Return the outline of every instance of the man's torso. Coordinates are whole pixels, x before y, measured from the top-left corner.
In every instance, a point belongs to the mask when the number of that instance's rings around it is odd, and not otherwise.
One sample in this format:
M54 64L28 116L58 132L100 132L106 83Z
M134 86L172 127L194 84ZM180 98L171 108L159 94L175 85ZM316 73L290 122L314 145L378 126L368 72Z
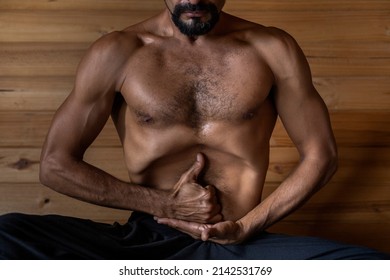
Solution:
M199 179L200 184L211 184L217 188L223 215L226 220L237 220L257 205L261 200L262 189L268 167L269 141L276 119L276 113L272 98L273 75L267 64L252 45L243 39L242 32L235 32L225 36L218 36L198 45L189 46L173 38L149 35L141 36L142 43L129 58L125 70L125 79L113 110L113 118L124 148L125 159L131 181L149 187L168 189L173 187L182 173L192 165L198 152L204 153L206 159L206 165Z

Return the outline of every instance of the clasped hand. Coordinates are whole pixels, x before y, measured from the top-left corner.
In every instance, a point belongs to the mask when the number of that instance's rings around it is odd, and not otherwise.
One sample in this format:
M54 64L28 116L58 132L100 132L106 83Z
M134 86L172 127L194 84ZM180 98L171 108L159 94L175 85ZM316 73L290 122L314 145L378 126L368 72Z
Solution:
M203 154L198 154L195 162L181 177L175 186L171 195L172 207L170 207L171 211L166 217L154 217L158 223L167 225L187 234L196 239L207 240L222 244L234 244L243 241L243 232L241 222L224 221L221 212L221 207L218 201L216 190L214 186L209 185L205 186L201 186L197 181L198 176L204 167L205 160Z

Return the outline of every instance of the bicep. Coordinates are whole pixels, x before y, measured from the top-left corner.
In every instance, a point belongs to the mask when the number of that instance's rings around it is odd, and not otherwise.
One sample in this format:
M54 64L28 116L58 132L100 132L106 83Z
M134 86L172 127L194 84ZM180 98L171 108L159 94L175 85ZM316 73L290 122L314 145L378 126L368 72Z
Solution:
M325 151L334 145L334 139L329 118L328 111L324 102L317 92L314 88L315 87L307 89L289 89L286 91L278 92L276 95L276 106L281 120L291 139L302 154L308 154L309 151ZM300 93L293 93L292 90L296 90ZM303 94L302 91L308 91Z
M335 145L327 108L323 100L313 85L310 69L307 61L303 53L294 40L290 39L290 41L280 50L282 59L276 67L277 75L275 89L275 103L280 118L292 140L299 150L301 154L307 154L312 151L317 152L333 149Z
M44 147L44 153L55 153L62 156L71 156L78 159L82 158L85 151L94 140L103 128L110 115L116 91L117 77L115 76L119 71L119 66L113 62L112 57L100 46L91 49L82 60L77 71L74 89L57 111L52 122Z
M82 158L85 151L98 135L100 133L109 117L111 109L109 101L99 100L92 102L81 102L73 92L70 95L57 111L54 117L50 128L48 134L45 147L48 151L71 156L80 159Z

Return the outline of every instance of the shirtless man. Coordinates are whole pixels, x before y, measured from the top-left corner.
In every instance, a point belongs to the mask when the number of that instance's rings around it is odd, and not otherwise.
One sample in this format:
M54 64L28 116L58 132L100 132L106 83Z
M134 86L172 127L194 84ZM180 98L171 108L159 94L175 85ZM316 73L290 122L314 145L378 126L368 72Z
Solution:
M93 44L79 65L74 89L56 113L42 151L40 178L42 183L61 193L95 204L146 213L155 219L154 223L165 228L172 227L195 240L206 243L243 244L296 209L328 181L335 172L337 164L336 147L326 106L313 86L309 66L302 52L292 37L277 28L264 27L222 12L225 0L186 1L166 0L166 9L156 16L119 32L110 33ZM272 194L262 201L261 197L269 160L269 142L278 114L299 152L301 160L294 170ZM84 153L101 131L111 114L122 143L130 181L124 182L83 161Z

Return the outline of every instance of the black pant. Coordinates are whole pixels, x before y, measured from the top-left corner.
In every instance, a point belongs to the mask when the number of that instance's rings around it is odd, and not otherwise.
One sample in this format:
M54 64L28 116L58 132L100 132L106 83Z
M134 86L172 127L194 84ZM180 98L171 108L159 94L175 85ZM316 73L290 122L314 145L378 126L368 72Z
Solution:
M19 214L9 214L0 216L0 259L138 259L142 260L153 259L258 259L285 260L300 259L389 259L388 255L366 248L337 243L319 238L307 237L296 237L278 234L262 233L243 244L235 245L223 245L195 240L189 236L164 225L157 224L150 215L139 213L133 213L128 222L123 225L116 223L112 225L93 222L89 220L53 215L42 216Z

